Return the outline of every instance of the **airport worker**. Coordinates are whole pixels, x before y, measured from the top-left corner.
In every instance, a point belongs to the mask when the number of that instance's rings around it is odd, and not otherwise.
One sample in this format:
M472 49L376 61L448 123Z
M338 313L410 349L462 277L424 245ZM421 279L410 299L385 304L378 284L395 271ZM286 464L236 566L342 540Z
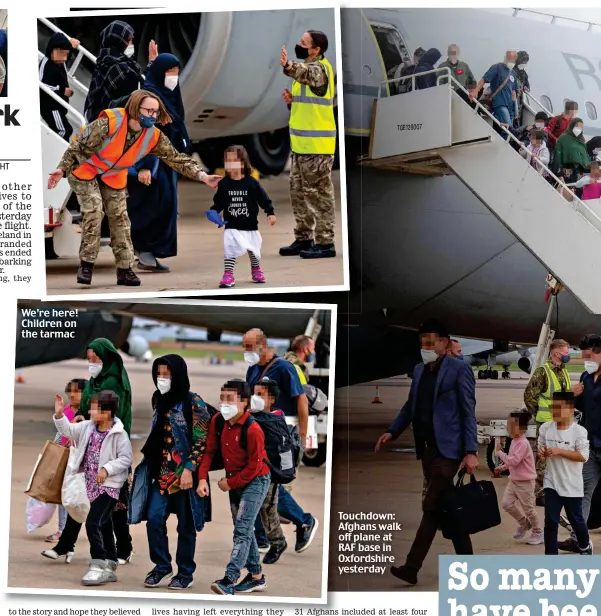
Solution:
M191 587L196 566L194 558L197 532L201 532L210 514L210 494L205 497L199 496L195 489L198 485L198 467L206 448L211 417L206 405L198 394L191 392L187 364L180 355L168 354L155 360L152 369L152 375L156 388L152 398L153 417L151 430L147 440L141 450L152 480L145 509L147 517L147 533L150 559L156 566L145 576L144 587L155 588L169 578L169 590L184 590ZM175 557L178 571L174 576L167 532L167 520L171 512L176 514L177 520L177 549Z
M286 89L282 96L290 108L289 132L292 153L290 175L290 196L296 224L294 241L291 245L280 248L280 256L299 256L303 258L327 258L336 256L334 240L335 224L335 196L332 176L337 140L337 132L334 109L334 102L336 90L334 69L325 56L328 46L328 37L322 32L312 30L304 33L295 50L299 62L289 61L286 49L282 47L280 62L285 75L294 80L290 90Z
M447 54L447 58L444 62L440 64L439 68L448 68L453 78L465 89L470 93L475 87L477 82L469 66L466 62L460 60L460 50L457 44L452 44L448 46ZM458 88L457 83L451 82L452 87L464 100L468 101L468 95ZM441 78L439 83L444 84L449 80Z
M576 409L582 412L582 417L580 424L588 431L589 451L589 456L585 463L582 471L584 487L584 494L582 502L582 513L586 523L591 512L591 505L593 494L601 479L601 378L601 335L593 334L584 337L581 341L579 347L582 351L584 362L584 371L580 377L580 381L574 388ZM571 537L567 540L559 542L559 550L579 553L576 534L572 528Z
M193 180L197 180L215 189L221 176L207 175L193 158L176 150L167 136L156 127L155 123L168 124L171 119L162 101L153 93L143 90L136 90L129 98L124 108L105 109L98 119L87 125L66 150L56 170L49 175L48 188L53 189L63 177L67 177L70 185L78 200L82 215L82 233L79 256L80 262L77 277L77 283L91 285L94 264L100 248L102 217L107 214L111 233L111 245L117 266L117 285L140 286L140 280L133 271L134 253L127 207L127 189L128 169L149 154L157 157L179 173Z
M453 480L458 470L464 467L470 475L478 466L478 450L477 427L475 412L475 381L472 369L467 362L457 361L447 355L449 335L445 326L434 318L422 324L419 333L423 362L415 367L408 400L388 429L378 440L374 451L379 452L383 445L397 438L412 424L417 458L421 460L427 487L422 503L422 519L404 565L391 567L392 575L412 585L418 584L417 576L430 549L441 522L442 508L448 492L454 488ZM456 553L464 555L473 554L472 544L469 535L456 535L452 541ZM450 431L449 426L457 427Z
M557 391L572 391L570 375L565 365L570 361L570 346L564 339L556 339L551 342L548 361L543 365L536 369L529 382L524 393L524 403L531 416L535 418L537 429L537 440L542 424L553 420L551 409L553 394ZM545 468L545 459L537 456L537 474L535 487L536 505L544 506L544 492L543 488ZM580 391L581 386L576 386L574 392Z
M312 362L315 357L315 343L311 337L304 335L300 335L293 339L290 350L283 357L294 365L302 385L309 383L309 372L305 362Z

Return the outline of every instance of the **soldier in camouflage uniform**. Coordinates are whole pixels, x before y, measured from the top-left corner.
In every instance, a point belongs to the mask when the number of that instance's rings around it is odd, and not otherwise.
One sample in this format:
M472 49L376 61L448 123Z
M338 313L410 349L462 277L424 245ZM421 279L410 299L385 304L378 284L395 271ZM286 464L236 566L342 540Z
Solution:
M290 180L290 196L296 223L295 240L291 245L280 249L280 255L285 256L299 255L304 258L317 258L332 257L336 255L334 243L335 215L335 195L331 174L334 161L334 151L330 154L297 152L291 139L292 149ZM322 63L328 44L327 35L317 31L310 31L305 33L296 48L297 57L305 60L301 62L289 62L285 48L282 49L281 64L284 68L284 74L299 83L308 87L316 97L325 97L330 90L328 68ZM287 88L282 96L291 109L294 104L292 94Z
M75 177L73 171L104 147L109 131L109 119L103 116L88 125L70 144L63 156L56 171L50 174L48 187L53 189L62 177L66 177L79 202L82 216L82 235L79 255L80 259L77 281L81 284L90 284L94 265L100 246L102 220L104 215L108 216L111 238L111 245L117 266L117 285L140 286L140 280L131 269L134 262L134 253L130 230L130 222L127 212L127 190L113 188L104 183L100 174L90 180L82 180ZM165 124L171 120L161 101L155 95L143 90L137 90L131 96L125 108L128 126L124 152L128 150L141 135L142 127L140 123L143 117ZM190 179L200 181L215 188L221 177L207 175L191 157L176 150L162 131L157 144L148 154L156 156L179 173Z
M302 384L309 382L309 372L305 362L309 362L313 359L315 348L315 343L311 337L303 335L299 335L293 339L291 346L291 350L284 355L284 358L296 366L300 378L301 373L303 377L300 379Z

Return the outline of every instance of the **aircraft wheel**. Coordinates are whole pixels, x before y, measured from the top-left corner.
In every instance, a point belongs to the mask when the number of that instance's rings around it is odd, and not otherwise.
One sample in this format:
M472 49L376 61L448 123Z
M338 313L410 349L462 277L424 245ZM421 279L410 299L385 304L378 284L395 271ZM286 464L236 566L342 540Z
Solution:
M502 465L502 462L496 453L495 444L495 439L491 439L487 447L486 454L486 458L487 464L492 473L496 467ZM505 440L504 445L502 449L505 453L509 453L510 443L511 445L511 438L506 436ZM509 471L504 471L500 474L504 476L509 474Z
M484 378L483 376L483 372L482 370L478 370L477 377L480 380Z
M323 442L318 444L318 449L316 450L305 451L302 460L305 466L312 467L319 467L326 462L327 446L327 442Z
M288 126L274 131L251 135L246 138L244 143L247 150L252 167L256 169L260 174L275 176L281 174L284 170L290 156L290 140Z
M491 374L490 378L494 380L498 380L499 374L497 370L492 370L490 374Z

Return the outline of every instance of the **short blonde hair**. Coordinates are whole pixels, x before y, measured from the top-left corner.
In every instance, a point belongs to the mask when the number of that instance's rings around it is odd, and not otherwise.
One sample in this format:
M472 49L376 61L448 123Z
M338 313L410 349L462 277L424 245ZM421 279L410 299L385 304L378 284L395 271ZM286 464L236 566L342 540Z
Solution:
M131 94L125 106L125 110L129 117L136 119L139 117L141 104L145 98L151 98L157 101L159 106L159 110L156 120L157 124L165 125L171 123L172 119L161 99L155 94L145 90L140 89Z
M554 339L551 343L550 347L550 351L556 350L556 349L570 346L568 342L562 339Z

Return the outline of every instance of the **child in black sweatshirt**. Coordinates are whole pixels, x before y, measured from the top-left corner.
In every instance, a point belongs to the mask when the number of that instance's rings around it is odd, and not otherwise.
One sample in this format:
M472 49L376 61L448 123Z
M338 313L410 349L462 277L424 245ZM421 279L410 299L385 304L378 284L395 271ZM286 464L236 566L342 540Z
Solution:
M262 241L258 228L259 207L267 214L268 223L272 226L276 223L272 202L260 183L250 175L252 171L246 150L242 146L234 145L225 150L225 164L226 176L219 182L211 210L218 213L222 212L226 227L224 233L224 273L218 288L231 288L235 286L234 269L236 259L247 252L250 257L252 281L256 283L265 283L265 278L260 265L260 252Z

